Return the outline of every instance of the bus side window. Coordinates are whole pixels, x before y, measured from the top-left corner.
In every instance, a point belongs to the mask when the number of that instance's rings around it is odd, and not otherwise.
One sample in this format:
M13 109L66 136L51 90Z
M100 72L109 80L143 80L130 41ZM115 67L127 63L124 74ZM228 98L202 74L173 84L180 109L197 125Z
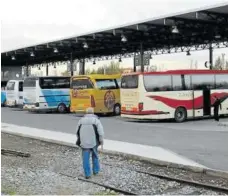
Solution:
M214 75L212 74L207 74L203 75L192 75L192 79L193 89L196 90L210 89L214 89L215 84Z
M192 90L191 77L190 75L182 75L184 76L183 87L184 90Z
M216 76L215 74L216 80L216 89L228 89L228 74L217 74Z
M23 90L23 82L21 80L19 83L19 91L22 92Z
M59 89L64 88L62 89L66 88L70 88L70 78L56 78L56 83L55 87L57 88L61 88Z
M52 78L41 78L40 81L40 85L41 89L55 89L55 86L56 82L54 77Z
M172 83L174 92L175 91L179 91L183 90L183 88L182 81L183 83L181 75L173 75L172 78Z
M144 75L144 83L145 89L147 92L151 92L166 91L172 91L172 82L171 75Z

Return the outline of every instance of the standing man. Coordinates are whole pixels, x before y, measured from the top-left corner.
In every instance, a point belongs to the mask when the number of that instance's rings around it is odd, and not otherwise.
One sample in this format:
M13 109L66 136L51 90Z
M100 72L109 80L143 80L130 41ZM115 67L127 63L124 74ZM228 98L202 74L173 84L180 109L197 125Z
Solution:
M219 106L220 108L221 109L222 109L221 102L220 98L219 100L215 95L214 97L215 101L213 105L214 105L214 119L217 121L219 121Z
M100 169L99 159L98 154L98 146L101 145L103 146L104 134L103 127L100 121L96 115L94 115L94 111L93 108L87 108L86 113L86 115L79 120L77 128L77 140L76 145L77 145L82 148L83 167L85 176L86 178L87 179L91 177L90 161L90 157L92 153L92 156L93 174L95 175L99 173Z

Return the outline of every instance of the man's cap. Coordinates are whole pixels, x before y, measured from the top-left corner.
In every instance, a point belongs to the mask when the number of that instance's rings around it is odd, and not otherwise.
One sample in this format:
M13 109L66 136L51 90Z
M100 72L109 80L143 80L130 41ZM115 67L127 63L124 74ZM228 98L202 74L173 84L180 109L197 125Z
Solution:
M86 109L86 113L89 114L93 114L94 112L94 108L90 107Z

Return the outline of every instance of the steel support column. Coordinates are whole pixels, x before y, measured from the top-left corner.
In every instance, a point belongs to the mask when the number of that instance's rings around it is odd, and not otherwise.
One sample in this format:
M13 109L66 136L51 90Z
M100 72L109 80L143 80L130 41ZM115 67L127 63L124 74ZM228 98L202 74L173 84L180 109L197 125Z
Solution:
M134 53L133 66L133 72L136 72L136 62L134 61L136 61L135 57L136 59L136 54Z
M29 67L27 63L26 64L26 77L29 77Z
M70 57L70 71L72 77L74 75L73 62L73 57L71 52Z
M80 62L80 75L85 75L85 59L83 58Z
M50 75L49 74L49 65L47 63L46 68L46 76Z
M83 57L82 64L82 75L86 74L85 73L85 59Z
M140 42L140 59L141 63L140 61L141 67L141 72L144 72L144 57L143 44L144 43Z
M209 49L209 65L210 63L209 67L210 65L209 69L212 70L213 68L213 51L212 44L210 44Z

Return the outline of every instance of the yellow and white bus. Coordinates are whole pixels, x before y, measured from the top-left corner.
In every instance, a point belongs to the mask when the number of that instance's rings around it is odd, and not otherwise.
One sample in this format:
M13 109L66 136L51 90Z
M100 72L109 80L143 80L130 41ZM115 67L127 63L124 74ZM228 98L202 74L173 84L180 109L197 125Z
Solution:
M174 70L172 71L160 72L134 73L123 75L121 82L121 115L122 117L138 119L174 119L178 122L182 122L189 118L195 118L215 115L213 110L216 98L220 99L222 106L219 111L220 115L228 115L228 71L210 70Z
M102 114L112 113L115 115L120 115L121 108L120 101L120 80L121 76L120 74L110 75L105 75L93 74L91 75L74 76L71 78L70 101L70 111L74 113L81 113L85 112L86 108L90 107L94 107L94 113L98 114L104 113Z

